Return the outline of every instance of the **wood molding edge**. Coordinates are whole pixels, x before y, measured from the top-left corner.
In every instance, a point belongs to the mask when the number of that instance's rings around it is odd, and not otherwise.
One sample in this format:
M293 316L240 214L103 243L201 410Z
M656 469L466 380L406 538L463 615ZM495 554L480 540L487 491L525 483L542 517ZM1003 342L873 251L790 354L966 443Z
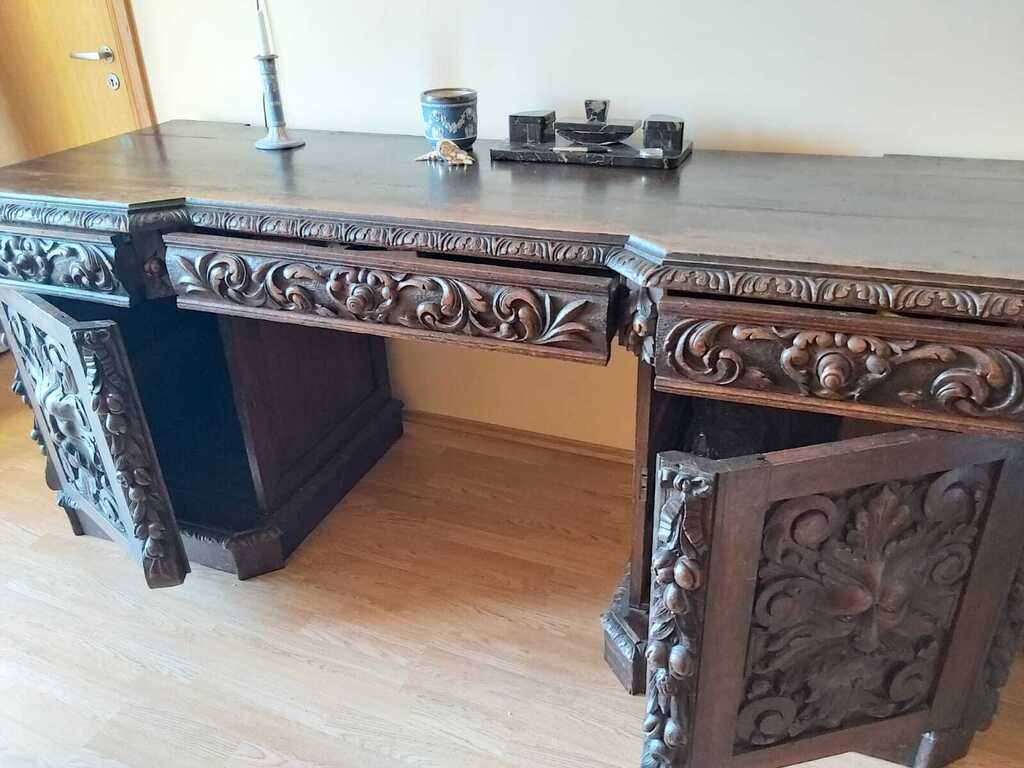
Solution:
M634 454L632 450L612 447L483 422L417 410L404 410L403 421L407 423L464 433L563 452L617 463L632 464Z

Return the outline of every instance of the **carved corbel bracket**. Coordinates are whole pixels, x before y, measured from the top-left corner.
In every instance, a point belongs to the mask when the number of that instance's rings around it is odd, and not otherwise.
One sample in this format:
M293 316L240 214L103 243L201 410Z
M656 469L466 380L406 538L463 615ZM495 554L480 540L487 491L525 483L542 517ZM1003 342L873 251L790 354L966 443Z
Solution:
M644 725L645 742L642 768L674 768L687 765L689 761L704 615L706 571L710 543L711 503L714 493L714 478L676 465L661 468L659 475L661 503L656 513L649 632L646 656L648 664L647 713Z
M618 334L619 343L649 365L654 365L656 354L655 341L657 322L657 303L662 291L643 287L627 282L627 292L619 325Z

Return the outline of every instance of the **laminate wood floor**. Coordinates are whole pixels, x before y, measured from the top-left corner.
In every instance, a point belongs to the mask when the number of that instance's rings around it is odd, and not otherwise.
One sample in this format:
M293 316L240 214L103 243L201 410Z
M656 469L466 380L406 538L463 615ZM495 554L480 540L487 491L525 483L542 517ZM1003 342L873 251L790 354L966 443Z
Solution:
M246 582L199 566L181 588L150 592L135 566L111 542L75 537L42 480L43 460L27 436L31 414L7 391L0 394L0 767L280 768L408 766L412 768L624 768L638 765L643 700L625 695L602 661L598 618L621 572L627 532L628 467L621 464L417 424L297 551L284 570ZM995 728L980 738L963 768L1024 765L1024 669L1019 664ZM816 764L851 768L879 763L848 755ZM12 362L0 356L0 380L11 381Z

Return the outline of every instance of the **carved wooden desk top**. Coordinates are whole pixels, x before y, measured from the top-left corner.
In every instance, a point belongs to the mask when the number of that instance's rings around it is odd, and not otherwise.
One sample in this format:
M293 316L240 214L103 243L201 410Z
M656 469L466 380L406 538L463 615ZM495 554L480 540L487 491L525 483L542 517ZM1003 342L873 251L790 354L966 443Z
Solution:
M292 153L260 153L251 145L262 129L230 124L175 121L0 170L0 221L57 225L114 232L192 223L210 229L517 260L611 267L634 282L715 294L981 318L1010 323L1024 323L1024 162L889 156L870 158L699 151L678 171L650 171L488 162L486 141L477 143L478 166L460 170L412 161L425 145L420 137L303 131L308 146Z

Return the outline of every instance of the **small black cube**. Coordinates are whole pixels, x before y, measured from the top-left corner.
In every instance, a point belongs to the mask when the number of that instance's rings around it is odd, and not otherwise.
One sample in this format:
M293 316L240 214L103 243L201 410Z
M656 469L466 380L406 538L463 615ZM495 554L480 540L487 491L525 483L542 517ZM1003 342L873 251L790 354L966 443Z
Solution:
M555 141L555 112L550 110L534 110L510 114L509 119L509 143L514 144L532 144L551 143Z
M652 115L644 121L644 148L660 148L667 151L681 151L683 146L684 122L682 118L666 115Z

